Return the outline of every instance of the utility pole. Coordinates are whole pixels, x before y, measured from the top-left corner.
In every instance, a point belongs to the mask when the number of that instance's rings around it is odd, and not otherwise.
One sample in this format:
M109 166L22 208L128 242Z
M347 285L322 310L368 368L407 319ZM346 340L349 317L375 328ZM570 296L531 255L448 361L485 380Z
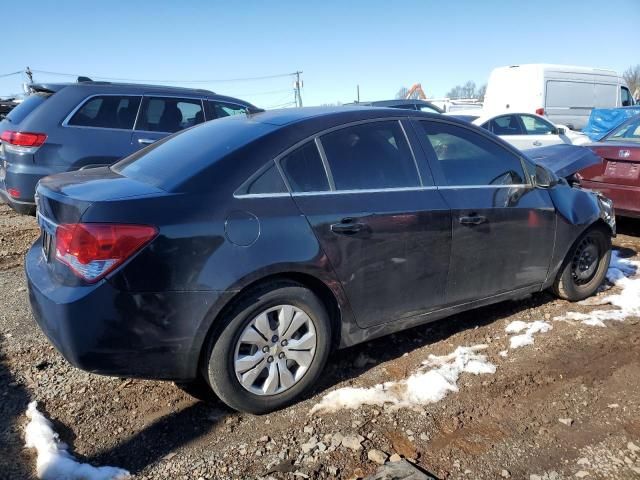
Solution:
M294 83L294 92L296 104L297 107L302 107L301 89L303 85L302 81L300 79L300 75L304 72L300 71L296 71L294 74L296 75L296 79Z
M359 84L357 84L357 98L356 103L360 103L360 95Z

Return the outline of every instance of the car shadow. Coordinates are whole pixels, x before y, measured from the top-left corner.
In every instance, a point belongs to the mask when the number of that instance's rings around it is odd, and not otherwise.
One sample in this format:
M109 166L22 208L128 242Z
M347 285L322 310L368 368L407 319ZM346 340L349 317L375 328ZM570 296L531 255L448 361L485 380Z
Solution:
M0 389L2 393L0 397L0 443L1 447L0 462L0 478L13 479L28 479L35 478L33 473L35 464L27 451L24 447L24 433L23 426L25 419L24 415L31 397L26 389L20 384L9 369L3 349L4 337L0 334Z
M411 351L446 339L460 332L487 325L503 318L523 312L529 309L539 307L555 300L554 296L547 292L541 292L520 300L510 300L460 313L432 322L357 345L341 351L338 355L333 355L326 368L326 374L322 378L317 387L311 395L324 391L333 387L338 383L356 378L375 366L388 361L396 359Z
M95 465L111 465L126 469L135 475L149 465L156 463L183 446L205 435L230 412L223 404L213 404L194 400L194 403L183 409L160 418L155 421L113 448L100 452L93 456L83 458L82 461Z

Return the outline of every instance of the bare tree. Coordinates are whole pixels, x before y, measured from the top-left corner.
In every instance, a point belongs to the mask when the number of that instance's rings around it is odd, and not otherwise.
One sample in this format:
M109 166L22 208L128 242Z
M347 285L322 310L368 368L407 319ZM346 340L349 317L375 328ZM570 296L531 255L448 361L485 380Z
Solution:
M623 78L624 78L629 88L633 95L638 95L640 88L640 64L633 66L629 67L623 74Z
M406 96L408 92L408 88L406 87L401 87L398 91L395 96L395 99L404 99Z
M458 85L454 87L447 93L446 97L450 98L451 99L458 99L463 97L463 87L459 85Z
M477 92L477 96L479 101L484 102L485 94L486 94L487 84L485 83L479 88Z

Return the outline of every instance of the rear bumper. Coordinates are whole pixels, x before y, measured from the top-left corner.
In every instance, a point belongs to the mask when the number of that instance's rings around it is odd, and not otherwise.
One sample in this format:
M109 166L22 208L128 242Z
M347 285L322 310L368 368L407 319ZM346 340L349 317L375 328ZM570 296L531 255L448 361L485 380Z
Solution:
M119 291L106 279L89 286L65 286L55 282L43 257L40 246L37 241L26 254L25 265L31 306L35 320L51 342L71 364L83 370L106 375L167 380L187 381L196 377L200 352L208 329L207 319L215 314L211 310L226 294L218 292L188 292L136 293Z
M640 217L640 186L630 186L599 182L594 182L582 179L580 182L582 187L600 192L614 202L614 207L617 215L626 216Z
M4 195L9 199L8 203L18 205L28 205L35 206L35 202L34 197L37 184L39 180L47 176L66 171L64 166L57 167L37 165L29 161L19 162L14 163L4 160L0 166L0 189L4 190ZM17 189L20 193L18 198L9 197L6 192L9 189Z

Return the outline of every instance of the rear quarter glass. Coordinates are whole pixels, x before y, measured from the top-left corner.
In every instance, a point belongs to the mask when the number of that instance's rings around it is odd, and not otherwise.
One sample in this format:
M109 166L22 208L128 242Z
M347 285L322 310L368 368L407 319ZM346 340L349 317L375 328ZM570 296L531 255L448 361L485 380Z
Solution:
M39 93L27 96L24 101L17 106L8 114L6 118L11 124L16 125L20 123L32 112L39 106L45 102L47 98L52 95Z
M112 168L115 172L130 178L153 185L165 191L171 191L176 187L227 155L274 130L275 126L254 121L244 115L228 117L199 125L170 136L116 163Z

